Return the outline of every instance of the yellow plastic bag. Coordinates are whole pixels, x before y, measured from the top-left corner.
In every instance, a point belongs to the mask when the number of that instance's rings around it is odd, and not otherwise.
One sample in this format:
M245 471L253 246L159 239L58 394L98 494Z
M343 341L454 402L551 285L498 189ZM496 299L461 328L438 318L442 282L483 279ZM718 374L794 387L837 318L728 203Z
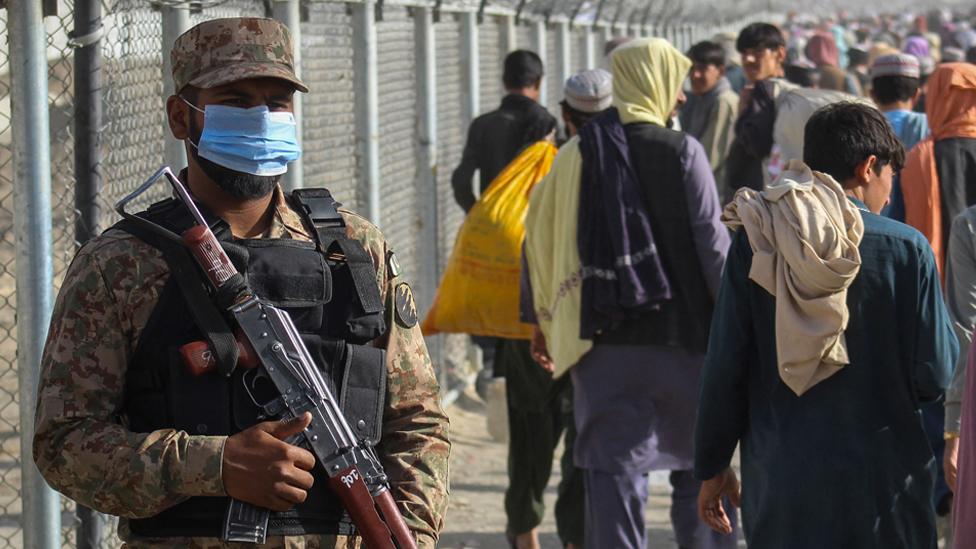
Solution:
M421 326L426 335L442 332L450 332L515 339L531 339L532 327L519 321L519 281L521 265L521 249L525 234L524 224L531 190L549 171L557 150L549 141L541 141L528 147L497 176L468 214L460 229L450 258L430 311Z

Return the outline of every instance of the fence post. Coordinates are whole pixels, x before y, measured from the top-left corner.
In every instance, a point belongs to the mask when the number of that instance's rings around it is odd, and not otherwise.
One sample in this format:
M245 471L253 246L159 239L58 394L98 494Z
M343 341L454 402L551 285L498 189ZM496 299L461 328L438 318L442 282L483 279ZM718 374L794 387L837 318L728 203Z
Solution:
M32 445L37 387L42 348L46 338L53 302L53 290L50 129L48 105L48 70L45 46L46 39L41 2L34 0L10 0L8 5L11 91L11 118L13 158L13 192L14 196L13 227L15 242L17 314L16 326L21 462L21 480L23 547L27 549L60 549L60 497L44 481L34 463Z
M561 20L556 23L556 52L557 56L556 63L558 81L562 86L573 73L573 69L571 65L571 51L570 32L569 21Z
M606 46L606 44L615 38L615 32L612 23L604 23L601 28L602 28L603 40L603 44L600 44L601 48L601 56L603 50Z
M75 221L75 243L79 247L99 233L101 226L101 215L99 197L102 186L100 131L102 127L101 51L102 21L101 2L97 0L77 0L74 5L73 24L70 46L74 47L74 159L75 181L74 193ZM104 534L106 521L103 515L78 503L75 513L78 520L75 534L77 549L94 549L100 547Z
M302 38L299 0L273 0L273 17L287 26L291 34L293 45L293 67L296 74L301 78L302 54ZM303 187L303 160L301 157L288 165L288 170L281 179L282 186L287 191ZM297 92L293 96L292 106L297 128L297 134L300 145L303 140L303 122L302 107L303 93Z
M420 208L416 215L421 227L421 242L425 244L420 246L418 306L423 316L430 310L440 277L439 256L440 228L437 173L438 169L437 151L438 145L437 137L438 133L436 41L431 7L416 7L414 13L415 58L417 66L416 91L418 126L418 201ZM442 373L442 336L427 337L428 348L433 363Z
M533 48L542 61L545 72L551 70L547 56L546 21L540 18L533 21ZM547 102L548 93L547 78L543 77L540 84L539 103L545 107Z
M417 86L418 144L419 187L421 196L421 217L424 234L421 241L427 243L439 243L438 195L437 191L438 153L437 65L436 54L436 39L434 30L432 9L428 7L417 7L414 11L415 58L417 65ZM420 262L423 272L420 277L424 290L420 297L421 310L426 311L431 301L439 279L437 246L427 245L420 248L424 255Z
M473 12L464 12L460 14L461 20L461 42L460 57L462 72L462 87L463 93L466 98L464 105L463 119L466 126L470 124L478 114L480 109L480 61L477 14Z
M164 4L161 8L162 52L162 80L164 85L163 96L167 97L177 92L174 88L174 83L172 79L172 68L170 60L170 52L175 41L179 36L190 28L190 20L188 6L178 7ZM164 163L172 169L178 171L187 165L186 153L184 143L173 138L167 121L164 125Z
M517 39L517 29L514 15L505 15L500 18L501 30L501 53L503 60L505 56L518 48Z
M595 33L594 24L586 24L584 28L583 47L583 57L584 67L589 70L597 68L597 65L595 51Z
M100 132L102 124L101 69L101 44L102 22L101 4L99 0L76 0L74 7L74 27L71 44L74 48L74 160L75 178L74 203L76 211L75 228L75 240L78 245L85 243L99 232L100 212L98 198L102 180L100 160Z
M360 3L352 4L353 21L354 71L356 114L356 138L361 171L367 191L367 211L370 221L379 227L381 222L378 109L377 42L375 19L375 5L373 0L366 0Z

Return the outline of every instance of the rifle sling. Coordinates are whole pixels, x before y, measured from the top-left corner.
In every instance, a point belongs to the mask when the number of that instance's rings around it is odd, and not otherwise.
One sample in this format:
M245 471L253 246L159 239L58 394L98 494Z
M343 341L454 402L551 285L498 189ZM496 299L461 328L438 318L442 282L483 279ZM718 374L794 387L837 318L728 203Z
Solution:
M219 373L229 377L236 367L239 356L239 352L236 338L220 312L214 304L203 282L203 277L188 250L181 246L158 236L130 221L126 220L116 226L129 233L157 249L162 253L170 269L170 273L179 286L194 321L205 337L216 357Z

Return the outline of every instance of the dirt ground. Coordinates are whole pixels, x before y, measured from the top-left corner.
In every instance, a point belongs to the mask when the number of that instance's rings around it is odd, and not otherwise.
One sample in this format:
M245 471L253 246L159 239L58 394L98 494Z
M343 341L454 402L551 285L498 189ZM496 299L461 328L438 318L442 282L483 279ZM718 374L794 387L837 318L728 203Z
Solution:
M506 466L507 448L505 444L495 441L489 434L486 421L486 405L473 390L467 390L447 411L451 421L452 454L451 459L451 488L450 505L439 547L445 549L506 549L503 498L507 482ZM648 548L675 548L668 513L670 488L665 474L655 474L651 480L651 494L647 516L649 539ZM561 545L555 532L555 525L552 513L560 470L556 463L546 496L547 515L541 527L541 540L543 549L559 549ZM561 456L561 446L556 455Z
M486 418L487 406L472 389L468 389L447 410L451 423L452 454L451 459L451 491L449 508L444 529L438 547L442 549L508 549L504 534L505 522L503 499L507 483L506 463L507 445L497 441L489 434ZM677 549L669 519L670 489L666 472L651 474L649 500L646 518L648 533L648 549ZM547 513L540 529L542 549L561 549L561 544L556 534L552 513L559 476L559 464L554 462L553 473L545 498ZM941 519L940 532L945 532L947 519ZM939 548L950 544L940 537ZM747 546L740 537L738 547L743 549ZM562 450L561 445L556 454L557 462Z

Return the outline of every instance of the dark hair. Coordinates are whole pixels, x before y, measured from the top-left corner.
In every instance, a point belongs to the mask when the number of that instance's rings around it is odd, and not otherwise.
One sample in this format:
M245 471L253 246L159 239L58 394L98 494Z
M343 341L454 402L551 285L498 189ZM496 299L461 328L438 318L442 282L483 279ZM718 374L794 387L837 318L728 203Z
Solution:
M797 65L787 65L784 69L784 77L790 82L806 88L815 88L819 86L820 80L820 74L816 69Z
M578 110L569 105L566 100L563 100L559 103L563 113L575 127L578 132L581 129L583 125L605 112L606 111L601 111L593 113Z
M803 160L811 169L828 174L841 183L855 176L856 166L874 154L878 159L874 170L879 174L884 165L891 165L896 172L903 167L905 158L904 149L884 115L875 108L860 103L847 101L831 104L818 109L807 122L804 132Z
M966 61L973 64L976 64L976 46L971 46L966 52Z
M854 66L861 65L865 65L869 63L870 59L869 53L861 49L852 47L848 51L848 57L849 65Z
M737 51L742 52L746 50L754 48L777 49L781 47L785 47L786 43L782 33L776 26L766 23L752 23L744 28L737 37L736 46Z
M536 53L526 50L517 50L508 54L504 61L503 83L507 89L518 89L536 86L540 83L543 76L543 64L541 59Z
M726 67L726 53L723 47L715 42L707 41L703 41L693 45L688 51L687 55L693 63L709 65L713 65L720 68Z
M918 78L904 76L890 75L888 76L879 76L872 79L872 91L879 104L883 105L901 101L907 101L913 98L920 86L920 82Z

